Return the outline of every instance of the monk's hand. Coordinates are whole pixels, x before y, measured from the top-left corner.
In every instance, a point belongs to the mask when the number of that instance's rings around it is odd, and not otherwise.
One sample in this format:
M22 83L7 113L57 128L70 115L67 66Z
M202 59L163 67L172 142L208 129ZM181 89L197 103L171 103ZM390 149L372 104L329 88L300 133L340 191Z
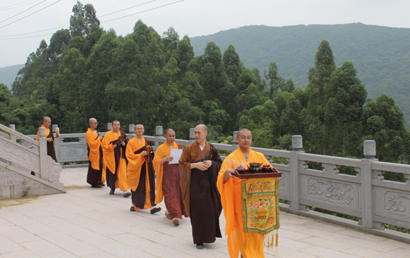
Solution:
M169 162L173 160L173 157L171 156L170 156L163 158L162 161L163 164Z
M202 162L207 166L207 169L212 166L212 161L210 160L206 160Z
M47 138L47 142L52 142L54 140L51 138Z
M117 146L118 145L114 143L112 144L113 148L116 148Z
M121 141L122 146L125 146L125 142L123 141Z
M148 154L148 152L147 151L143 151L140 153L144 156L147 156Z
M208 168L204 162L196 162L198 163L193 163L191 164L191 168L195 168L200 170L201 171L206 171Z
M223 177L223 181L225 182L229 180L229 178L233 177L239 174L238 173L238 172L232 168L228 168L224 173Z

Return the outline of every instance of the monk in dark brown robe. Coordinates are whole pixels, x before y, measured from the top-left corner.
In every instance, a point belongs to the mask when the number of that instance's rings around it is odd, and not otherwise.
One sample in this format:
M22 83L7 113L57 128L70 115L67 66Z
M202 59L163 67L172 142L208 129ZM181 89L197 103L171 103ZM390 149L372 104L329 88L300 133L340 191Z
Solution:
M60 136L59 134L59 130L57 127L56 131L56 135L54 136L53 132L49 128L51 124L51 118L47 116L43 117L43 122L41 126L41 127L45 127L45 135L47 139L47 154L50 156L57 162L57 160L54 145L54 140ZM36 140L39 140L40 137L39 130L37 131Z
M216 186L217 177L222 161L216 149L213 145L206 141L208 131L206 125L200 124L195 127L195 142L187 146L182 155L179 161L180 169L180 184L183 202L185 216L190 217L192 228L193 241L198 249L202 249L205 243L214 243L217 237L221 237L221 233L219 223L219 218L222 208L220 200L220 196Z

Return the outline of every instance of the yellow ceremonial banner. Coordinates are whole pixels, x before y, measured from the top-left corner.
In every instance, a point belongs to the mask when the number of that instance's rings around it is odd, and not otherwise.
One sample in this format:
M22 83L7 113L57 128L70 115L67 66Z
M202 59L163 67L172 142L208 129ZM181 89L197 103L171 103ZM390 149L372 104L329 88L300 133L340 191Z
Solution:
M268 233L279 228L279 206L278 202L279 188L279 177L262 177L260 178L256 178L242 179L241 185L242 191L242 205L243 227L245 232L250 232L264 234Z

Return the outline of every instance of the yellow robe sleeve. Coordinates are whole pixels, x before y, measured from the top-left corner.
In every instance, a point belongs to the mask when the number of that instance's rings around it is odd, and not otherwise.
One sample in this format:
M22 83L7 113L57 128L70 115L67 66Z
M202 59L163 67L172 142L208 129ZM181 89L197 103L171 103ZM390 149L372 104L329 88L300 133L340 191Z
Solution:
M141 172L141 168L145 160L144 156L141 153L137 154L133 153L145 145L145 141L144 144L136 144L136 139L134 138L128 142L126 149L126 156L128 161L127 170L127 180L129 187L133 190L131 191L136 191L137 188L139 183Z
M162 184L163 178L163 168L162 159L168 156L170 151L170 148L164 143L157 148L153 161L153 164L156 177L156 189L155 200L155 204L162 202L163 198Z
M239 197L237 191L238 186L240 187L240 178L229 178L224 184L223 180L223 176L226 170L229 168L235 169L242 160L240 160L241 158L235 151L225 158L218 174L217 185L218 190L221 196L221 202L224 210L224 214L226 221L225 230L225 234L228 235L233 231L235 227L238 227L238 218L236 218L235 213L235 203L238 204L238 197L240 205L240 189L239 192ZM237 207L236 209L240 209L242 207Z
M112 131L108 131L105 135L103 139L101 144L103 152L104 165L109 169L111 173L115 173L115 165L114 148L110 142L111 142L114 140L115 140L113 136L115 136L110 132Z
M88 130L85 136L85 138L89 148L89 159L91 163L91 167L96 170L99 170L100 168L100 161L99 163L100 157L100 148L101 142L100 140L93 131L89 130Z

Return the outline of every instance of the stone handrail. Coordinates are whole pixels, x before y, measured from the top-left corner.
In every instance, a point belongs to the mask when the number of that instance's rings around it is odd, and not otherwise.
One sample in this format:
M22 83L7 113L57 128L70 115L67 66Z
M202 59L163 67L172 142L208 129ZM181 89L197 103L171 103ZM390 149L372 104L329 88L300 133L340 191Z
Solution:
M45 127L40 130L40 137L39 141L34 140L33 137L29 137L16 131L14 125L7 127L0 123L0 169L1 173L0 180L0 199L11 198L16 198L33 195L50 194L48 193L64 192L64 187L59 181L59 177L62 169L60 165L54 161L51 157L47 155L47 141L45 137Z
M376 146L374 141L370 140L364 142L364 159L357 159L307 153L303 152L302 136L294 135L292 139L292 151L262 148L252 148L261 152L269 158L279 158L284 163L272 163L282 174L279 197L286 202L281 204L281 209L297 214L323 219L332 222L401 240L410 243L410 235L396 231L385 229L384 224L410 229L410 165L382 162L376 159ZM83 132L73 134L61 134L60 138L55 141L58 160L68 165L81 162L87 164L87 148ZM156 126L156 136L145 136L148 140L153 142L156 147L165 140L161 126ZM408 181L400 182L386 180L383 176L383 172L403 173ZM234 144L213 143L219 151L232 151L238 147ZM355 220L347 219L318 212L316 208L357 218ZM177 139L178 144L185 146L192 142L194 137L193 131L191 127L189 140ZM343 168L355 171L355 175L342 173ZM136 135L132 132L134 125L130 125L129 139ZM237 133L234 132L233 137L235 142ZM312 163L316 164L315 168L310 167Z

